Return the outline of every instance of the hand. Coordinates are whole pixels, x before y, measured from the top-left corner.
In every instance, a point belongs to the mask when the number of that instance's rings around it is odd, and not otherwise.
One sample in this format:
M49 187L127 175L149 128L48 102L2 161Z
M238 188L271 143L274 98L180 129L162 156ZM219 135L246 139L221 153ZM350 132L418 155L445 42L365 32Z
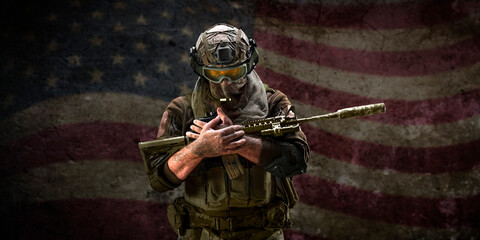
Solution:
M217 113L220 118L222 122L222 124L216 125L212 128L216 130L217 130L225 128L225 127L233 125L233 123L229 117L224 113L221 107L218 107L217 109ZM192 129L195 133L199 134L204 127L207 123L199 120L194 120L194 125L191 126L191 131ZM198 137L191 137L196 139Z
M194 142L189 145L192 152L193 153L203 158L208 157L212 157L229 154L234 154L238 148L244 145L247 141L242 137L246 134L241 130L242 126L238 125L233 125L232 121L226 116L220 108L217 111L219 116L207 123L201 121L195 120L191 128L195 132L187 132L186 134L188 137L196 139ZM221 119L223 123L219 125Z

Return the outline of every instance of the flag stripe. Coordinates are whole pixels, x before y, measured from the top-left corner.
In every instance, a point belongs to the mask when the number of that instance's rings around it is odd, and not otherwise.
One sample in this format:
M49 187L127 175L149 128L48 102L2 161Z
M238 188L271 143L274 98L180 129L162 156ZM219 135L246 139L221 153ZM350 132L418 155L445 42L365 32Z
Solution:
M394 225L383 222L371 220L366 218L361 218L350 215L344 214L338 211L333 211L299 203L292 209L291 214L294 220L293 230L305 233L311 236L325 236L331 239L358 239L381 240L393 238L400 240L421 239L449 239L453 238L462 239L468 239L480 237L480 233L478 229L460 228L430 228L414 227L403 225Z
M274 88L288 93L291 98L316 107L328 110L332 112L347 106L351 106L383 102L385 103L387 109L386 113L364 118L374 121L391 124L404 125L413 125L436 124L452 122L475 116L480 113L480 88L453 96L440 99L433 99L418 101L406 101L377 99L362 97L317 86L313 84L304 82L289 76L277 73L267 68L258 65L257 72L263 76L263 82ZM292 85L297 87L292 89Z
M72 198L117 198L144 201L159 201L167 203L182 195L182 187L176 189L169 194L161 194L157 196L151 188L142 163L138 161L98 159L70 161L66 159L63 161L25 170L26 171L2 179L0 192L3 197L2 201L21 202L56 200ZM368 192L403 196L413 198L427 198L446 199L457 197L471 197L479 194L478 186L480 173L478 169L465 173L439 174L435 175L425 174L404 174L392 171L377 171L362 167L337 161L314 153L309 163L308 175L312 177ZM378 186L378 182L385 182L385 185ZM468 184L469 187L459 188L459 186ZM75 192L70 192L66 189L75 189ZM49 184L30 184L33 182ZM24 189L18 193L17 188ZM78 179L89 179L85 182ZM451 180L458 178L458 182Z
M344 71L383 76L419 76L449 71L471 65L479 61L480 57L475 53L480 52L479 37L473 37L463 41L450 45L429 49L404 52L379 52L348 49L322 45L271 33L266 31L256 30L254 36L261 36L257 42L260 47L293 58Z
M266 1L259 1L256 5L256 16L277 18L284 21L309 24L318 26L347 28L374 29L411 28L429 26L451 21L464 17L467 15L479 12L479 3L470 1L460 1L454 7L450 1L444 1L440 2L429 0L431 1L413 1L383 4L379 3L372 4L344 5L307 4L282 3Z
M161 118L163 112L169 102L148 97L124 93L99 93L93 92L62 97L51 99L37 103L10 116L0 123L0 128L5 130L4 138L0 138L0 146L6 146L20 138L34 133L41 130L59 125L87 122L123 122L146 126L157 127ZM95 108L95 114L90 113ZM33 119L29 116L36 116ZM16 126L22 126L20 129Z
M480 168L475 168L470 171L436 174L425 174L405 173L389 170L378 170L330 158L323 155L313 152L309 161L307 172L310 176L317 177L324 180L370 192L374 192L392 195L396 195L415 198L438 198L468 197L480 194L480 176Z
M126 160L120 161L116 159L89 159L72 161L66 158L62 161L34 168L30 168L26 171L12 176L2 178L0 192L3 196L1 200L5 202L5 204L17 202L29 203L36 202L60 200L66 200L72 198L86 199L101 198L159 202L164 203L171 203L174 199L183 195L183 187L178 188L168 194L160 194L151 188L143 163L139 161L134 162ZM68 189L76 189L72 192ZM23 191L18 191L19 187Z
M290 76L296 79L324 88L328 88L334 91L346 92L355 95L380 99L403 100L423 100L447 97L470 91L480 87L480 63L464 68L446 72L430 75L411 77L389 77L363 74L359 74L321 66L315 64L281 55L262 48L258 48L261 55L260 65L270 69L277 73ZM262 75L262 78L269 77Z
M294 239L311 240L328 240L327 238L316 236L309 235L304 233L296 232L292 230L286 229L288 230L284 230L284 238L287 239Z
M148 202L143 202L121 199L70 199L64 200L41 202L25 205L17 209L10 209L5 219L9 219L7 226L10 230L10 233L21 239L140 239L158 239L159 235L166 239L176 239L176 235L168 224L166 216L166 205L162 203ZM12 224L16 224L13 226L8 226Z
M477 214L480 209L478 203L480 200L480 195L464 198L429 199L390 195L379 193L374 193L362 190L352 187L331 182L305 174L293 178L300 198L303 203L317 207L341 212L359 217L395 224L414 226L446 228L473 228L480 223Z
M1 174L11 175L26 168L38 167L47 164L69 160L72 161L86 159L114 159L132 161L140 161L140 156L137 144L140 141L155 139L156 133L156 128L136 125L129 123L95 122L64 125L43 130L23 138L7 147L3 147L1 153L3 159L11 159L0 167Z
M59 125L96 121L105 122L127 122L146 126L157 127L162 113L169 102L141 96L119 93L88 93L53 99L41 102L14 114L0 123L1 128L4 129L4 137L0 139L0 146L6 146L20 138L34 133L41 130ZM308 123L318 129L357 140L395 146L412 147L429 147L454 145L480 139L480 115L455 122L435 125L418 125L398 126L363 120L362 118L327 121L319 121ZM298 117L305 117L323 114L330 112L292 99ZM107 104L113 102L120 105L116 108L112 108ZM96 115L89 114L91 109L97 109ZM384 132L389 134L370 134L375 132ZM68 107L74 105L78 108L71 108L66 111ZM87 97L91 101L84 101ZM19 124L23 128L16 128ZM30 116L36 116L33 120ZM451 138L454 134L457 138Z
M361 141L369 142L393 146L421 148L436 147L454 145L471 142L480 139L480 114L474 117L465 119L450 123L431 125L410 125L402 126L386 124L370 121L366 121L361 118L356 118L337 120L329 120L309 122L308 125L324 131ZM329 112L295 100L291 100L295 108L297 118L330 113ZM373 134L379 132L383 134Z
M476 14L459 20L455 22L450 22L426 28L415 28L405 32L405 29L385 29L381 30L367 29L357 30L359 29L324 27L320 27L288 21L283 21L279 19L266 17L255 19L255 28L261 31L303 40L314 43L342 48L369 51L408 51L432 48L448 45L471 38L471 26L480 16ZM455 31L451 28L452 24L456 26Z
M27 172L10 178L2 182L3 201L13 200L25 203L29 202L52 201L75 198L118 198L143 201L170 202L183 193L178 189L171 193L158 195L147 187L148 183L147 178L133 179L129 173L130 166L137 173L143 171L142 163L133 163L127 162L92 160L60 163L52 164L44 167L31 169ZM432 215L444 214L448 215L452 211L468 207L478 200L478 195L467 198L426 199L422 198L409 198L401 196L387 195L379 193L373 193L334 183L304 174L294 178L301 198L301 202L325 209L342 212L356 216L360 214L365 214L377 221L386 221L381 214L369 214L370 208L376 208L381 212L399 215L410 220L420 216L428 217ZM410 210L405 217L399 213L403 209L396 209L396 205L415 208L414 215ZM25 192L20 193L15 190L11 183L26 183L20 186ZM60 180L55 184L28 184L33 181L38 183L55 181ZM434 207L425 209L420 207L431 203ZM74 193L69 192L68 189L76 189ZM354 205L360 203L369 202L369 204ZM91 182L85 184L80 179ZM388 203L394 203L393 207L389 207ZM309 221L304 217L299 221ZM469 208L474 213L476 208ZM355 197L355 201L349 200Z
M160 194L149 188L147 177L138 178L144 170L142 163L113 160L97 160L68 161L31 169L18 175L7 178L0 182L2 196L2 200L13 204L13 199L18 203L29 204L37 202L47 202L66 201L72 198L92 198L105 199L118 198L128 200L135 200L141 203L145 201L152 201L156 203L170 203L175 198L184 194L181 187L167 194ZM411 239L410 233L430 239L444 238L455 233L453 229L439 229L412 227L400 225L391 225L381 222L357 218L353 216L314 207L299 203L292 211L295 234L305 233L311 236L322 234L329 236L333 239L344 239L346 232L340 230L345 226L349 229L348 233L355 232L355 236L364 236L366 230L376 236L368 239L385 239L380 236L394 233L398 239ZM461 229L460 234L470 233L468 229ZM16 188L13 183L21 184ZM18 193L18 187L24 190ZM350 226L361 226L354 229ZM69 191L75 189L74 193ZM35 182L39 184L29 184Z
M5 174L18 171L28 166L33 167L60 161L66 158L73 160L97 157L113 159L140 159L136 143L141 140L155 139L156 128L127 123L93 122L87 123L69 124L43 130L23 138L2 149L2 159L15 159L4 164L1 169ZM389 169L409 173L443 173L472 170L479 163L480 139L471 142L451 146L424 148L398 147L359 141L343 136L330 133L305 124L302 127L308 139L312 150L316 152L335 159L376 169Z
M140 159L136 144L139 140L154 139L156 128L124 123L93 122L95 123L87 123L71 124L43 130L20 140L7 147L2 151L3 159L17 159L4 164L1 169L6 173L18 171L27 166L36 166L59 161L67 157L73 160L94 157L116 159ZM390 169L402 172L413 173L441 173L472 170L479 162L480 140L452 146L425 148L396 147L359 141L320 130L308 125L302 125L312 150L332 158L377 169ZM96 135L90 135L93 131ZM121 148L125 151L117 151Z
M476 167L480 162L480 139L467 143L450 146L425 148L397 147L354 140L346 137L337 135L317 129L309 125L303 124L302 129L308 139L311 150L329 157L339 160L371 168L389 170L393 170L408 173L449 173L461 171L469 171Z

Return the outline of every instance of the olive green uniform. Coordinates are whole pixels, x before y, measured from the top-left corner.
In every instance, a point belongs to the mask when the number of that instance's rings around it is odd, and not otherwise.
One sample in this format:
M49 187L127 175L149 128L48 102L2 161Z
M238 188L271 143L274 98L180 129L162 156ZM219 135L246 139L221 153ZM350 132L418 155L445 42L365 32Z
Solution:
M301 131L294 133L290 133L278 138L264 137L261 157L261 164L256 165L241 157L241 161L246 173L234 179L229 179L223 167L221 157L204 159L188 177L185 181L185 195L169 206L168 213L170 223L181 239L283 239L282 229L293 225L288 211L298 199L291 180L292 176L306 171L309 151L305 135ZM194 118L189 96L175 98L167 107L168 117L165 128L160 137L165 138L184 135L193 122ZM159 192L164 192L180 186L182 182L172 173L167 164L162 163L149 177L152 188ZM291 104L286 95L279 91L266 87L266 91L268 107L268 117L286 114ZM282 157L272 156L271 148L280 148Z

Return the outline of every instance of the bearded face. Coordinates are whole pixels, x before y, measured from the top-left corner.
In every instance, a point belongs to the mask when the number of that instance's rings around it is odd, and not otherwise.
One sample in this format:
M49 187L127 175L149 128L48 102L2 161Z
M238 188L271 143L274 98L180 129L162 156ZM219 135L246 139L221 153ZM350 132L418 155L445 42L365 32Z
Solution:
M235 82L227 81L229 80L224 80L220 83L216 83L210 82L210 89L213 96L214 97L218 99L227 97L232 98L236 98L243 93L244 89L245 86L247 82L247 78L245 77Z

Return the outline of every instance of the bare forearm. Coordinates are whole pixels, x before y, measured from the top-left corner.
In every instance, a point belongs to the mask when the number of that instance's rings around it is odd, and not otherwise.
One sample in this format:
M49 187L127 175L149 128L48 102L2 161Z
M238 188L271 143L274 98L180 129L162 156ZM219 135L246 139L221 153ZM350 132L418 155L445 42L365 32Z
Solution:
M202 158L191 151L191 146L189 145L184 148L176 153L171 157L169 159L167 163L170 170L174 173L177 178L184 181L187 177L198 165L201 162Z

